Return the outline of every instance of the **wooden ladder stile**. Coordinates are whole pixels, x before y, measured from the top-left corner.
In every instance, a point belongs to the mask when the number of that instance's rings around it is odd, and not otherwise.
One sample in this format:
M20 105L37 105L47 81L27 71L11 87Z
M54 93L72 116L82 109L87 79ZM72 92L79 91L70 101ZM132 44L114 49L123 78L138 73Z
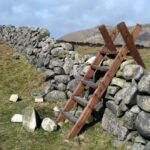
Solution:
M96 105L100 100L106 90L112 79L115 75L119 68L122 62L125 58L128 52L128 49L130 49L132 57L134 54L137 55L133 57L137 62L139 64L144 67L144 64L141 58L136 49L136 46L134 45L134 41L140 31L141 27L137 24L133 29L131 33L130 34L124 22L123 22L119 24L118 23L117 28L115 28L110 36L105 26L103 24L99 29L105 42L105 44L102 49L103 53L106 53L107 56L107 50L110 54L110 50L112 52L116 52L117 50L114 44L113 43L119 32L117 31L120 31L122 36L123 36L125 43L125 45L116 53L116 57L115 57L113 62L109 68L107 70L106 68L101 71L105 71L104 77L102 79L99 84L96 88L93 94L87 103L86 103L84 99L79 97L82 92L83 91L85 86L85 82L80 81L80 82L73 93L71 97L66 104L63 110L64 111L70 111L74 106L77 102L84 105L84 109L78 119L72 117L74 122L74 124L71 130L68 135L69 138L73 137L79 134L80 131L93 111L93 110ZM102 67L101 66L97 67L94 67L100 64L101 65L101 63L104 57L104 55L100 53L102 51L98 52L94 62L93 62L91 66L83 78L83 80L87 80L91 78L94 72L94 68L98 69L102 69ZM61 113L58 118L57 121L62 121L69 116L67 113L67 117L65 117L65 113ZM90 85L94 87L94 83ZM130 43L129 40L133 40ZM94 66L93 68L91 67Z

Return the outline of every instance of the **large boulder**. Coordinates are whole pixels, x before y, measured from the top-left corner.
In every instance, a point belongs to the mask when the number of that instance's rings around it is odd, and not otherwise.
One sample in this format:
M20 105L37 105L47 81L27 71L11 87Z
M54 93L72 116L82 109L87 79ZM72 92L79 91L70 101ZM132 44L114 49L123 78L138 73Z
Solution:
M143 93L147 93L150 94L150 73L149 73L145 75L141 78L141 79L138 84L138 90Z
M45 100L54 100L67 99L67 97L65 93L65 92L57 90L54 90L50 92L45 96Z
M147 112L150 112L150 96L137 95L137 105L143 110Z
M128 129L125 127L120 125L119 122L118 118L116 118L116 117L110 110L106 108L102 119L102 128L108 132L114 135L117 135L120 140L124 140L126 137L128 133Z
M136 126L136 127L139 133L143 136L147 138L150 138L150 114L146 112L142 111L138 114L138 115L136 119L136 124L135 122Z
M24 109L22 115L23 113L23 123L22 124L25 129L29 132L34 132L34 130L38 127L40 123L40 119L39 116L34 108L29 106L30 107L27 107Z

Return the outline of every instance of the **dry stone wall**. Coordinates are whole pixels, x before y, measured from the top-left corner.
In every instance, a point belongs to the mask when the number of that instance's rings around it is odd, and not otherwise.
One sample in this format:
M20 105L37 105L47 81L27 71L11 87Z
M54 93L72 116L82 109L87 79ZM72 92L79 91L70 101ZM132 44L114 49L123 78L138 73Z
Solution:
M41 92L39 93L35 92L31 93L35 96L40 96L44 97L45 100L58 99L67 99L71 94L79 80L86 70L88 65L89 65L89 62L85 63L88 59L91 56L87 55L83 57L74 51L74 49L72 45L68 43L60 43L56 42L53 38L51 38L49 33L47 29L40 28L26 27L21 27L17 28L14 26L7 26L1 25L0 28L0 41L3 41L10 45L13 49L25 55L31 64L35 65L37 69L38 70L42 70L43 72L43 76L45 83L45 89Z
M114 146L118 146L124 144L128 146L131 145L131 150L150 150L150 72L144 70L141 66L137 65L135 61L131 60L127 60L122 63L119 70L116 75L112 80L110 85L109 85L105 94L101 100L95 108L93 112L93 119L90 118L89 122L94 119L98 119L102 118L101 125L103 129L117 137L113 142ZM85 73L93 60L94 56L91 57L90 55L82 56L75 52L73 46L68 43L57 43L54 39L50 37L48 30L44 29L37 28L21 27L17 28L13 26L0 26L0 41L6 42L13 48L17 51L25 55L31 64L35 65L37 69L43 71L43 77L45 81L45 87L43 91L39 93L35 92L31 93L35 96L39 96L43 97L47 100L67 99L71 94L79 81ZM102 77L103 76L99 76L99 72L95 71L94 75L92 80L98 84ZM88 99L91 95L93 91L91 88L87 88L85 92L85 99ZM113 59L106 58L102 64L109 67L112 63ZM78 108L75 113L77 116L81 114L83 108L79 107Z

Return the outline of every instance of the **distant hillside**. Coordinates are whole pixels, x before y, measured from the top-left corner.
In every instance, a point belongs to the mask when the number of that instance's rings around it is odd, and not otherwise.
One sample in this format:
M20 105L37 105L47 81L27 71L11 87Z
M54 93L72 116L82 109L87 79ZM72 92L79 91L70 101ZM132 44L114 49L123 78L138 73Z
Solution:
M75 43L86 44L92 44L96 45L103 44L104 42L98 28L98 26L93 28L92 28L75 32L65 35L57 40L62 41ZM146 25L142 25L142 29L137 39L136 40L136 44L142 47L150 47L150 24L144 24ZM115 42L116 45L120 45L123 44L122 40L120 36L119 35ZM111 31L113 27L114 26L107 26L108 30ZM130 26L129 28L131 28Z

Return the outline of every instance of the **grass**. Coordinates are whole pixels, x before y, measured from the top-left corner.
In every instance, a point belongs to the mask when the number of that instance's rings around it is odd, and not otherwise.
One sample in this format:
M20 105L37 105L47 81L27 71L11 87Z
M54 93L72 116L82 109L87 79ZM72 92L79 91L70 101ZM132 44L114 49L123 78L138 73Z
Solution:
M20 59L14 59L13 55L14 55L13 51L7 46L3 44L0 44L0 149L5 150L77 150L75 149L84 150L126 150L123 147L119 148L113 148L111 144L112 136L102 130L99 123L98 123L87 130L83 133L84 138L83 142L77 139L70 139L72 140L65 139L70 127L70 124L66 123L62 126L64 127L55 132L49 133L41 129L37 129L34 133L30 133L23 129L21 124L17 123L11 123L10 120L13 114L17 113L21 113L22 109L28 106L34 106L37 110L42 118L45 117L50 117L54 118L52 111L52 108L56 105L61 105L65 102L57 101L59 102L52 102L40 104L35 104L32 96L31 95L31 90L38 89L42 88L43 84L42 74L36 71L34 67L27 63L26 59L22 56L20 56ZM9 98L12 93L17 93L22 99L21 101L14 103L9 102ZM150 67L149 65L149 61L148 57L150 56L149 52L144 50L144 53L142 53L146 66ZM85 54L91 50L87 46Z

